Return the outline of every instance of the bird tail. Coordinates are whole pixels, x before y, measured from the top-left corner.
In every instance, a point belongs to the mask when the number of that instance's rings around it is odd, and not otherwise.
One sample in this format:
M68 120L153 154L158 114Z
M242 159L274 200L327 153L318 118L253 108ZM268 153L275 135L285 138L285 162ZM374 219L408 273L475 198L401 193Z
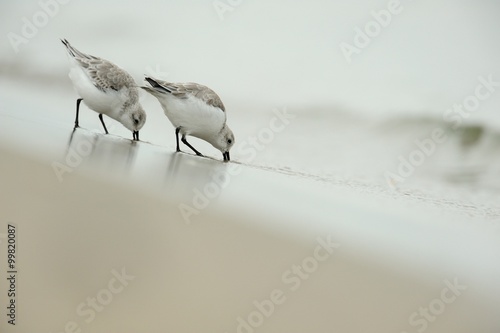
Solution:
M65 46L70 56L74 58L90 58L92 57L88 55L81 52L72 46L67 39L61 39L61 41Z
M149 77L146 76L145 79L151 86L151 87L146 86L142 86L141 88L153 94L158 93L162 93L162 94L166 93L170 93L173 91L158 82L159 80Z

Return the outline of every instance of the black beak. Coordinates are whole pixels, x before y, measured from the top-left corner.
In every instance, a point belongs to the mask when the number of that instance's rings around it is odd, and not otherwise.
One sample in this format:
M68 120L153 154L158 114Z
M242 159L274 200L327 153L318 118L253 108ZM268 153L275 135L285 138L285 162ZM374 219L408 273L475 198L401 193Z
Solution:
M227 151L223 153L223 158L225 162L230 161L230 156L229 151Z
M139 131L133 131L133 140L135 141L139 141Z

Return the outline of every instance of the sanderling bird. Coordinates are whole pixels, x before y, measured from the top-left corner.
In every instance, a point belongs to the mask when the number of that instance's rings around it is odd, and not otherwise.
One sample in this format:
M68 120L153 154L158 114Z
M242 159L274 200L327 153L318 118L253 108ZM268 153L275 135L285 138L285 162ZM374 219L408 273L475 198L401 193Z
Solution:
M165 114L175 128L177 151L180 152L179 143L179 132L182 136L181 141L194 151L199 156L204 156L199 152L186 140L186 135L194 136L208 142L221 151L223 156L224 161L230 161L230 156L229 151L234 143L234 135L227 125L225 108L220 98L214 91L207 87L196 83L172 83L159 80L149 77L144 78L152 86L147 86L141 87L158 99L163 109Z
M131 75L116 65L104 59L83 53L74 48L66 39L60 39L68 50L71 66L69 76L73 83L75 88L80 96L76 102L76 109L75 130L79 125L79 108L81 100L91 109L98 113L106 134L109 134L103 119L103 114L122 123L125 127L133 132L133 140L139 140L139 131L143 126L146 120L146 114L139 102L139 89Z

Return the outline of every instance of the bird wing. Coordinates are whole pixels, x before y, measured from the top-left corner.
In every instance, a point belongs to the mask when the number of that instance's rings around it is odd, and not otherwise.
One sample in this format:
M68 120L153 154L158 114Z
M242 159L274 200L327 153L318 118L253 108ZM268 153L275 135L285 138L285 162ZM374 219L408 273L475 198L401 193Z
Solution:
M127 72L116 65L104 59L83 53L75 48L66 40L61 40L66 47L70 56L74 58L80 66L89 77L97 88L103 91L111 89L117 91L125 87L128 88L135 86L135 81Z
M123 88L130 88L135 86L135 82L131 76L124 70L106 60L100 58L93 60L77 59L80 64L95 84L97 88L104 91L110 89L117 91Z

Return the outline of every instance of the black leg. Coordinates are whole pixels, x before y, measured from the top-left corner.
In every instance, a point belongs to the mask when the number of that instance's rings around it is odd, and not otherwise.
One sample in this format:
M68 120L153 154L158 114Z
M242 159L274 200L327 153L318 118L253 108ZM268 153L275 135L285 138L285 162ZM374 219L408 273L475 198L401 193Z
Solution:
M79 108L80 104L83 99L82 98L78 98L80 99L77 99L76 104L76 116L74 129L78 128L79 126Z
M139 131L133 131L133 140L135 141L139 141Z
M179 145L179 137L180 127L179 127L177 128L176 129L176 142L177 146L176 147L176 151L179 152L181 151Z
M197 154L195 155L202 156L203 156L200 152L195 149L192 145L188 143L185 137L186 136L182 136L182 137L181 141L185 144Z
M105 124L103 120L103 115L101 114L99 114L99 118L104 128L106 134L109 134Z

